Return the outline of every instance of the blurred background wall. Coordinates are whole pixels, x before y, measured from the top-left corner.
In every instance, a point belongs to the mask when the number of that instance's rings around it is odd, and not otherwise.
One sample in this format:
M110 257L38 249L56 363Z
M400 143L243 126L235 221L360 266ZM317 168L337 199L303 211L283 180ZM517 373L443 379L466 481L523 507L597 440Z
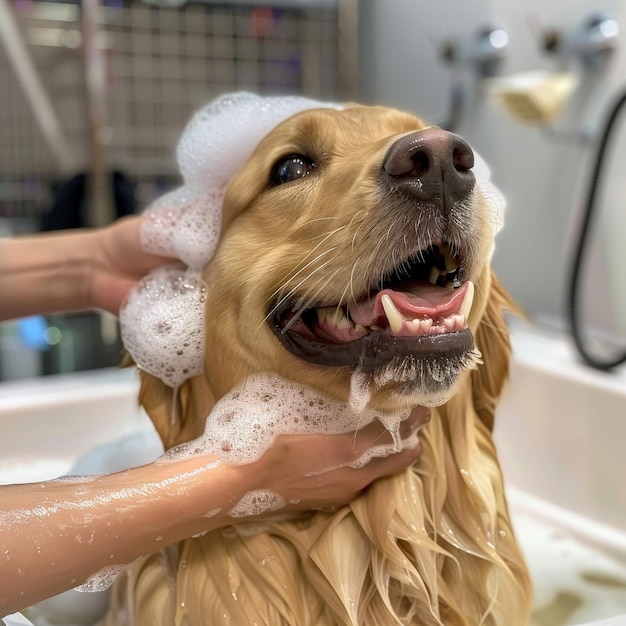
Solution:
M456 92L463 91L463 108L455 123L455 130L467 138L491 165L493 177L508 199L505 227L498 236L493 267L525 312L535 320L560 327L565 323L567 292L571 261L600 131L613 102L626 87L626 51L623 43L626 15L626 3L621 0L568 0L540 1L489 0L426 2L411 0L362 0L359 4L359 81L362 100L399 106L421 113L428 121L440 123L448 120ZM622 288L626 254L626 181L623 164L626 160L626 124L618 124L603 179L589 255L585 267L582 303L584 321L601 337L626 336L626 291ZM496 77L514 77L529 71L570 72L579 83L554 121L542 124L524 122L493 97L491 75L484 76L480 62L485 43L484 34L501 28L509 38L491 69ZM622 31L596 65L588 63L581 56L585 38L598 35L587 30L597 16L613 17ZM457 53L456 63L444 60L451 44Z
M9 11L47 100L62 140L55 143L48 140L8 51L7 21L0 20L0 95L0 234L102 223L102 216L93 216L93 179L104 181L105 219L143 209L152 199L178 184L174 145L193 111L219 93L245 89L265 94L302 93L320 99L353 99L402 107L465 135L491 165L494 179L509 200L505 227L498 237L494 266L506 286L532 320L561 327L565 324L566 283L598 133L610 103L626 85L626 53L620 37L613 39L611 51L597 67L586 66L575 49L578 34L599 11L608 12L624 29L625 0L556 0L552 2L501 0L278 0L274 2L200 2L172 5L125 0L101 0L91 24L86 24L86 9L95 2L44 2L37 0L0 0L0 8ZM116 365L121 349L114 322L94 313L0 325L0 379ZM620 130L609 160L584 281L584 322L610 337L626 336L626 291L621 286L622 267L626 265L626 184L621 166L626 156L626 140ZM493 80L536 69L571 73L579 82L560 114L547 124L529 124L499 104L493 96ZM99 81L89 83L90 71Z

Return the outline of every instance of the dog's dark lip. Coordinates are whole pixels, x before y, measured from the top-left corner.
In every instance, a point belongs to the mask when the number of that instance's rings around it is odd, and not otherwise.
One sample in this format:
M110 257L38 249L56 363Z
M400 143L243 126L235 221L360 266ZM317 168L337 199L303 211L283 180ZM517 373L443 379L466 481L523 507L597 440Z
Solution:
M462 357L474 349L473 335L469 329L449 333L416 337L397 337L382 331L371 332L364 336L351 342L336 344L316 340L282 328L275 315L271 328L284 346L295 356L312 364L329 367L341 367L358 368L367 373L384 366L396 357L410 356L427 360L442 358Z

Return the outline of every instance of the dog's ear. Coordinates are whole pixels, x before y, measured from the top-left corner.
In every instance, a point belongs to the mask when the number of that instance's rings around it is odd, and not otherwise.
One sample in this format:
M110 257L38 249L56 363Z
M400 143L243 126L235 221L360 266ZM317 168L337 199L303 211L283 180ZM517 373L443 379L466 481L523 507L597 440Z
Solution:
M475 335L475 344L482 354L484 364L479 366L471 372L472 394L475 408L480 418L491 431L493 429L496 406L508 377L511 351L509 333L505 318L506 311L519 313L518 309L502 287L495 276L491 271L488 283L487 305Z
M176 389L165 384L157 378L142 371L139 401L153 423L166 449L176 445L199 437L204 431L206 419L214 403L213 395L204 376L198 376L185 381Z

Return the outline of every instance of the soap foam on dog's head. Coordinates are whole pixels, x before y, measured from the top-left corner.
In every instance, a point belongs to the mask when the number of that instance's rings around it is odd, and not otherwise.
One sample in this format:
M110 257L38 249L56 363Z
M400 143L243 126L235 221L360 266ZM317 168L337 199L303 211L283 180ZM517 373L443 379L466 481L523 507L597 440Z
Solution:
M172 387L178 386L187 378L201 374L204 367L204 315L207 287L198 274L173 266L164 266L154 271L144 278L134 290L120 313L121 331L124 345L140 368L156 376Z
M281 122L299 112L316 108L343 108L338 105L319 102L301 97L260 97L246 92L220 97L197 113L187 127L178 146L177 159L184 182L184 186L156 200L147 210L140 234L142 247L149 253L181 259L187 269L155 270L134 289L120 312L120 320L124 345L139 367L162 380L166 384L175 387L188 378L202 373L204 354L203 349L204 308L198 295L207 285L200 285L199 274L213 256L219 242L223 199L229 182L245 163L263 137ZM198 287L193 295L181 293L175 282L192 283ZM189 344L180 355L180 342Z
M337 105L319 102L301 97L273 97L265 98L245 92L223 96L197 112L188 125L178 145L177 160L185 184L182 188L155 202L148 210L148 218L142 226L142 244L147 251L181 259L191 269L201 271L212 257L219 239L223 198L229 182L247 161L260 141L279 123L299 112L316 108L343 108Z

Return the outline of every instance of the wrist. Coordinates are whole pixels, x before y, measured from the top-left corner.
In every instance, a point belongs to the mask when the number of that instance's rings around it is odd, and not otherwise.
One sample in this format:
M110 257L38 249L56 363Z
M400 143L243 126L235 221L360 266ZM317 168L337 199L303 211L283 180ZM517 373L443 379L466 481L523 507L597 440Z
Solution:
M238 521L230 515L230 511L252 487L248 471L241 466L234 466L208 455L198 455L179 460L157 462L145 467L145 484L142 475L135 476L134 481L139 489L154 489L158 496L155 500L155 528L160 528L160 534L165 536L168 543L178 541L198 533L216 529L233 524Z

